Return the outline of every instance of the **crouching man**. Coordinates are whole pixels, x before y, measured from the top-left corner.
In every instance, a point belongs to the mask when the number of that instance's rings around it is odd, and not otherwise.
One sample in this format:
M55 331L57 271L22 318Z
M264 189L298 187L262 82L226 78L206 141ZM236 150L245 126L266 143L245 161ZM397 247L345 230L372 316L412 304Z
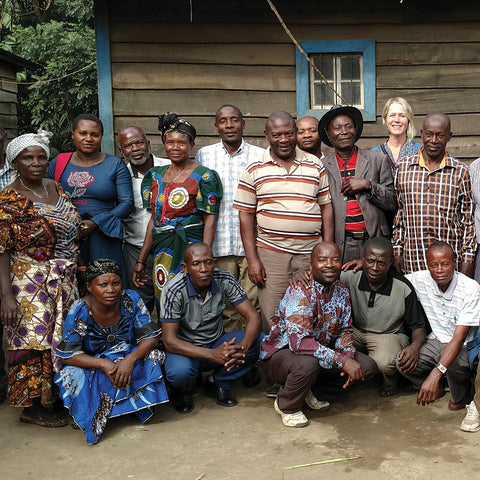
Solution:
M235 406L237 402L230 392L232 382L249 372L258 359L261 341L263 337L260 333L260 319L256 310L247 298L245 291L229 272L215 268L215 261L211 247L201 241L189 245L185 252L181 272L167 282L163 288L160 305L160 320L162 324L163 341L167 354L164 366L167 380L174 389L172 404L179 413L189 413L193 408L192 392L199 372L214 371L205 381L205 393L215 398L217 404L228 407ZM241 330L225 333L223 328L222 313L226 305L227 299L246 320L245 330Z
M308 419L301 410L304 403L312 409L320 410L329 407L328 402L318 400L311 391L312 386L317 382L341 385L346 389L355 382L371 378L378 371L375 362L366 355L355 351L353 344L350 300L347 288L338 281L342 265L340 249L332 242L321 242L314 247L311 254L312 285L309 289L300 283L294 289L291 285L286 291L273 318L271 330L262 343L260 355L267 377L281 385L274 406L284 425L290 427L305 427L308 423Z

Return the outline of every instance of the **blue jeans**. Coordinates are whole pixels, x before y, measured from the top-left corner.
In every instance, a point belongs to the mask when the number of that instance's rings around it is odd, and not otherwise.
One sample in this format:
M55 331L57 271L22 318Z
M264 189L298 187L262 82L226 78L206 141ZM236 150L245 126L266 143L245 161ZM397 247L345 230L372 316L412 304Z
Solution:
M246 355L244 364L229 371L222 366L214 362L204 359L194 358L167 352L164 366L166 378L172 387L180 391L188 392L194 388L199 371L200 372L214 370L213 377L217 385L229 391L231 387L231 383L250 371L258 359L263 334L261 332L248 351ZM205 348L214 349L224 342L228 342L234 337L236 337L236 343L240 342L244 336L244 330L238 330L222 334L215 342L202 346Z

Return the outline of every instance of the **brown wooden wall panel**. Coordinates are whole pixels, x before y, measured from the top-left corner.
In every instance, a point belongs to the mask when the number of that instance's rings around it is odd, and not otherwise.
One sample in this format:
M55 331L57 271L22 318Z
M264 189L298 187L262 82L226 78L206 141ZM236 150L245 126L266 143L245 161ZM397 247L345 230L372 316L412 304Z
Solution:
M289 38L279 24L267 25L215 24L170 24L144 23L140 24L130 23L113 23L110 30L110 38L113 43L138 42L143 43L147 37L151 43L171 43L173 38L178 44L201 43L231 43L233 38L237 43L289 43ZM378 42L397 42L401 39L406 42L477 42L479 38L479 28L476 22L455 23L447 21L436 25L419 25L377 24L349 25L347 29L337 25L320 24L304 25L288 24L290 29L298 41L314 40L323 40L374 39Z
M266 118L274 110L285 110L295 114L296 106L296 97L295 92L260 92L208 90L204 91L192 90L187 92L167 90L114 90L113 98L115 115L127 116L138 115L142 116L149 115L155 116L168 111L175 112L180 116L212 115L221 104L237 104L241 110L253 116Z
M113 63L118 62L139 63L143 62L176 63L196 64L194 63L215 64L260 65L293 65L295 61L294 47L288 42L284 44L240 44L236 43L196 44L170 44L144 43L112 43L111 58Z
M160 135L150 135L149 138L151 145L151 149L154 154L161 157L166 157L162 141ZM192 158L196 153L202 147L216 143L219 141L218 137L197 137L194 148L192 152ZM269 145L264 137L250 137L246 135L244 138L249 143L265 148ZM119 149L117 144L115 145L117 155L120 155Z
M377 66L429 65L456 64L478 64L480 61L480 39L477 39L477 43L473 42L467 43L443 43L439 42L431 43L409 43L405 42L391 43L386 43L378 42L376 45L376 60Z
M480 87L480 63L476 64L464 65L435 65L393 66L380 66L376 68L377 80L377 84L383 88L392 88L390 89L407 88L427 89L430 88L447 88L456 87L461 88Z
M389 89L377 88L377 106L381 106L378 112L380 114L384 104L390 97L399 95L405 97L412 105L416 115L425 115L428 113L440 111L447 114L462 113L476 113L480 112L480 88L458 89L449 88L447 89L421 89L417 90L411 89L401 89L395 90Z
M117 116L115 119L115 132L119 131L123 128L133 125L142 128L148 135L153 134L158 134L157 125L157 116L134 117L128 116ZM185 118L195 127L199 136L211 136L216 137L217 133L214 124L215 120L214 115L198 116L189 116ZM248 116L244 116L246 124L245 135L262 135L264 130L265 120L264 118L249 118Z
M12 77L14 78L8 79L8 81L2 80L0 80L0 89L5 91L10 92L17 94L18 90L18 86L15 82L16 76Z
M17 95L16 92L7 91L3 90L0 89L0 102L9 103L16 103L17 99Z
M117 63L112 65L113 88L134 89L211 89L285 91L295 91L295 67L261 66L215 65L150 64L152 63L136 64Z

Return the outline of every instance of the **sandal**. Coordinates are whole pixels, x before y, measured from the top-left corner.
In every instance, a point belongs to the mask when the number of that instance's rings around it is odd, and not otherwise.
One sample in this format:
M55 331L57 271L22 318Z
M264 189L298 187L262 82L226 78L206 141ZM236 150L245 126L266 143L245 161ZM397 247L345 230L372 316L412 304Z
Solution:
M59 428L68 425L68 419L59 417L55 415L49 416L43 416L39 415L37 416L27 417L23 412L20 417L20 421L23 423L32 424L48 428Z
M386 389L382 389L379 391L379 395L382 397L389 397L394 396L398 394L398 390L395 386L391 388Z

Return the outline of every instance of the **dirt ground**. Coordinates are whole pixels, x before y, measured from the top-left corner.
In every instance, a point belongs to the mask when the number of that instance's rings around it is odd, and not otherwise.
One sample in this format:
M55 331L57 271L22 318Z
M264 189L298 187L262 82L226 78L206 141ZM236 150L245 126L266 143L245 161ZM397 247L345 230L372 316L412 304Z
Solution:
M238 382L233 390L239 401L238 406L231 408L219 407L201 392L195 398L195 409L188 415L177 414L168 403L157 407L155 416L143 426L131 416L110 420L100 444L93 446L86 445L83 432L71 428L49 429L20 423L18 418L20 411L0 404L0 478L7 480L28 479L68 479L217 480L309 480L326 478L338 480L363 479L431 479L475 477L480 470L479 442L480 433L464 433L458 429L466 410L454 413L447 409L448 395L428 407L417 407L413 390L404 390L397 397L380 398L374 385L339 398L326 412L305 411L311 422L307 428L295 429L284 428L273 408L273 400L265 397L263 381L257 388L247 389ZM341 461L292 469L288 467L337 459Z

